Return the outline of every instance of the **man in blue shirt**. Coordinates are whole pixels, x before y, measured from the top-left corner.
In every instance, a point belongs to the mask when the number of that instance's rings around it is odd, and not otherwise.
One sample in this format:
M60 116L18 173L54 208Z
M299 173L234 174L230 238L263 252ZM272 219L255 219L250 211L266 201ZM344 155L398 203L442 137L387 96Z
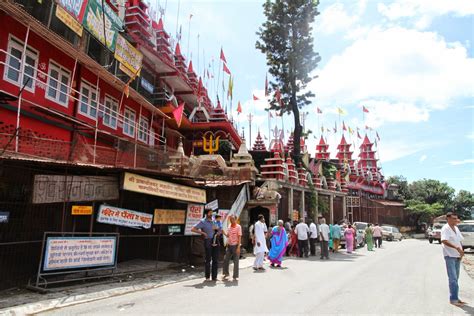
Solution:
M214 228L213 213L212 209L206 209L205 211L206 217L196 224L191 230L193 232L199 234L204 238L205 258L205 275L206 281L209 281L211 274L211 261L212 263L212 280L217 282L218 267L219 247L212 247L212 239L214 232ZM217 232L221 233L221 228L219 228Z

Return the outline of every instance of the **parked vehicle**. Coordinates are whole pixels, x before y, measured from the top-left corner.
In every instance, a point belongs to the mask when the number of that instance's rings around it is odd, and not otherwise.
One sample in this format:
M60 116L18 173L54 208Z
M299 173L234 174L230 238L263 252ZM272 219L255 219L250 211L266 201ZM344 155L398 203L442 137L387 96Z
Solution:
M474 221L465 221L457 225L464 238L463 243L462 241L463 249L471 248L469 249L474 250Z
M434 242L432 241L438 241L438 243L441 243L441 230L444 224L436 223L428 230L428 239L430 244Z
M382 231L382 238L388 241L391 241L396 240L401 241L403 238L402 234L400 232L397 227L388 225L383 225L382 227L381 225Z

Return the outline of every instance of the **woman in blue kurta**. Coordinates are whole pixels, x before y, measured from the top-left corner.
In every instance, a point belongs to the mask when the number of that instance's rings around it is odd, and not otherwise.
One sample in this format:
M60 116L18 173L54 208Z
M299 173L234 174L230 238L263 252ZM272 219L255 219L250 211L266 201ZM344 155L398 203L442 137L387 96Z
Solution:
M286 248L288 244L288 240L285 228L283 226L284 224L282 220L278 220L278 226L276 226L272 229L271 246L270 253L269 251L268 258L271 263L272 268L276 263L277 267L281 267L282 259L283 256L286 252Z

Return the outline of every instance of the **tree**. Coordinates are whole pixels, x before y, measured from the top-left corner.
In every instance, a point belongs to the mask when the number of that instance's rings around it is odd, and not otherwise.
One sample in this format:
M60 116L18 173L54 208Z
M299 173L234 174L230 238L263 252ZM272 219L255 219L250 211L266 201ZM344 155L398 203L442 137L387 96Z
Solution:
M474 208L474 196L471 192L464 190L460 190L456 196L453 201L453 207L455 211L459 216L462 220L467 220L472 218L472 212Z
M404 176L400 175L395 175L397 176L391 176L387 178L386 182L389 184L394 184L398 185L399 189L398 190L399 195L404 199L402 200L407 200L411 199L411 194L408 187L408 182L406 178Z
M420 220L431 221L435 217L440 216L443 212L443 205L439 203L428 204L422 201L416 200L408 200L406 209L410 212L410 215L412 215L414 224L418 227Z
M441 182L437 180L429 179L423 179L416 181L412 182L409 186L410 193L412 199L429 204L440 203L443 207L444 212L452 211L453 205L452 203L455 191L455 190L446 183Z
M310 98L315 97L312 92L306 90L307 85L314 77L309 75L316 67L321 58L313 49L312 23L318 14L317 7L319 0L267 0L263 5L265 15L267 19L262 25L257 33L260 38L256 43L256 48L266 55L267 64L270 68L269 71L273 78L270 84L273 91L279 90L281 94L281 99L276 95L270 103L270 109L279 111L281 115L285 113L293 113L294 119L294 144L293 155L296 161L300 162L300 140L302 132L302 127L300 123L300 109L311 103Z

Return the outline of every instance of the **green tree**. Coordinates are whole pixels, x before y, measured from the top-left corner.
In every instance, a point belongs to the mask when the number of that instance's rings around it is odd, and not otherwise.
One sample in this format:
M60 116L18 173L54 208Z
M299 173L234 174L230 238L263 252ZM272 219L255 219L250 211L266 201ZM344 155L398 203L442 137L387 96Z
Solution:
M471 219L472 217L472 211L474 208L474 194L468 191L464 190L460 190L456 196L453 201L453 207L455 211L460 217L460 218L464 220Z
M411 194L408 186L408 182L406 178L404 176L400 175L395 175L397 176L391 176L387 178L386 182L389 184L394 184L398 185L399 189L398 190L399 195L404 199L402 200L407 200L411 199Z
M410 183L409 188L410 193L412 199L429 204L440 203L443 207L444 212L452 211L453 203L452 205L455 190L446 183L431 179L423 179Z
M315 77L309 75L316 67L321 58L314 50L313 46L314 40L312 34L312 24L319 13L316 9L320 1L314 0L267 0L263 5L265 15L267 19L262 25L257 33L260 38L256 43L256 48L265 54L269 71L273 78L270 84L273 91L280 90L281 94L281 100L273 99L270 103L270 109L279 111L281 113L293 113L294 119L294 146L293 155L296 161L300 162L300 140L302 133L302 127L300 121L300 109L311 103L310 99L315 95L306 89L308 83Z
M431 221L432 218L439 216L443 213L443 205L437 202L432 204L426 203L422 201L416 200L408 200L406 209L409 210L414 219L414 223L417 224L422 220L427 221Z

